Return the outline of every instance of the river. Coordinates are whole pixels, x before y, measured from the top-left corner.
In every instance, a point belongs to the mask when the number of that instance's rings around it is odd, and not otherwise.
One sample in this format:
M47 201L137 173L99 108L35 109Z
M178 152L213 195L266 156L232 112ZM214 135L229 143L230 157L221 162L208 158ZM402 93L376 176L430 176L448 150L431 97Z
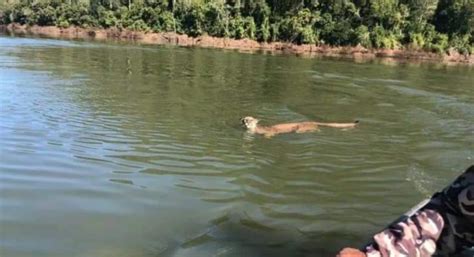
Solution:
M415 204L443 187L474 162L474 73L472 67L425 64L370 62L366 63L285 55L251 54L232 51L129 44L0 36L0 256L136 257L155 256L173 257L244 256L333 256L342 246L363 246L372 235ZM324 128L314 133L280 135L270 138L247 134L238 119L248 115L258 117L262 124L310 120L348 122L358 119L361 125L349 130Z

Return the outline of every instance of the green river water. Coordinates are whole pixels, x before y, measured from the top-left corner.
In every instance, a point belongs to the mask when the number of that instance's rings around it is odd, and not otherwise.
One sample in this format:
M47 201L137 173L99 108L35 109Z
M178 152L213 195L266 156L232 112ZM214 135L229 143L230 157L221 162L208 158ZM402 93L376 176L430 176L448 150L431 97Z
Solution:
M333 256L342 246L363 246L373 234L418 202L443 187L474 162L474 69L465 66L365 63L284 55L250 54L231 51L110 43L83 42L0 36L0 256L136 257L155 256L174 257L243 256L250 257ZM347 122L359 119L361 124L355 130L324 129L316 133L279 135L270 139L245 133L238 118L248 115L258 117L263 124L310 120Z

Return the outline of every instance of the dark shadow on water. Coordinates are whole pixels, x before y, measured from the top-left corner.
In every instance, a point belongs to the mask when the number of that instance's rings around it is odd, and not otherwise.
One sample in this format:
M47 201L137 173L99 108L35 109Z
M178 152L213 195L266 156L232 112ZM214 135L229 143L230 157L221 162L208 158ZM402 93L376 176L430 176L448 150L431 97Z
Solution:
M278 229L264 225L244 217L238 217L226 215L215 220L211 226L205 231L181 243L174 249L169 249L165 252L161 252L156 256L171 257L182 257L186 256L201 257L214 256L237 257L243 256L250 257L300 257L313 256L318 257L335 256L340 248L349 246L353 246L354 242L361 242L359 241L367 236L362 233L358 235L335 231L323 232L308 232L302 233L298 231L282 229Z
M350 247L359 248L366 244L371 237L371 233L367 231L354 232L332 231L328 226L327 231L309 232L305 232L294 230L270 227L266 225L250 219L248 216L239 214L232 214L220 217L210 222L211 224L208 229L189 238L179 243L174 244L174 248L168 248L164 251L155 252L152 256L169 257L206 257L211 256L236 257L335 257L339 250L345 247ZM451 257L470 257L474 256L474 249Z
M362 231L358 234L340 232L336 231L312 233L296 234L289 231L273 229L244 219L237 221L224 216L219 221L206 231L181 243L174 249L170 249L155 256L164 257L184 257L188 256L197 257L219 256L230 257L334 257L341 248L348 247L359 247L366 243L360 240L368 239L367 234ZM474 248L452 257L470 257L474 256ZM354 245L355 242L360 245Z

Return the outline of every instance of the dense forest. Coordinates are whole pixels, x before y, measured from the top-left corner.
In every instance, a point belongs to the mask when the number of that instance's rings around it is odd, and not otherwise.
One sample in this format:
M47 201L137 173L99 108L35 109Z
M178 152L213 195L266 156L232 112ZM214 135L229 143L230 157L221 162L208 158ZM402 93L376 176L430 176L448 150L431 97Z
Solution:
M424 50L442 53L454 49L463 54L471 54L474 50L474 0L0 0L0 24L16 23L43 26L52 25L63 27L75 26L108 28L113 27L149 32L173 32L194 36L205 35L240 39L245 38L266 42L282 41L298 44L310 44L340 46L353 46L360 45L367 48L403 49Z

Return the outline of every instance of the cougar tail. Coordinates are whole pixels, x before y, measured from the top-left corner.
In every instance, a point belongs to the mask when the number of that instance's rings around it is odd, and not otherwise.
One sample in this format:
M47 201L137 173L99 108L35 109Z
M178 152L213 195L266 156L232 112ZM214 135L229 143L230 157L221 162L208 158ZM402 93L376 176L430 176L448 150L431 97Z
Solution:
M315 123L319 126L331 127L336 128L352 128L356 126L359 122L359 120L357 120L351 123L325 123L317 122Z

